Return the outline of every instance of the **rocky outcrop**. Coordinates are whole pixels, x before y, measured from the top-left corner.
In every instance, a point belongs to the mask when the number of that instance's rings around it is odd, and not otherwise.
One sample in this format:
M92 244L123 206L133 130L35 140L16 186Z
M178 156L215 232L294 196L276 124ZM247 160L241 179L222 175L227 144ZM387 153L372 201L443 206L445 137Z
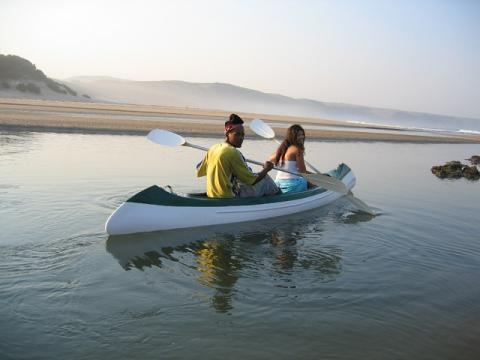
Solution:
M443 179L446 178L452 179L456 179L464 177L469 180L476 180L480 179L480 173L475 165L470 166L463 164L459 161L450 161L443 165L435 166L431 167L431 172L438 177Z
M465 159L471 162L471 164L475 165L479 165L480 163L480 155L475 155L471 156L469 159Z

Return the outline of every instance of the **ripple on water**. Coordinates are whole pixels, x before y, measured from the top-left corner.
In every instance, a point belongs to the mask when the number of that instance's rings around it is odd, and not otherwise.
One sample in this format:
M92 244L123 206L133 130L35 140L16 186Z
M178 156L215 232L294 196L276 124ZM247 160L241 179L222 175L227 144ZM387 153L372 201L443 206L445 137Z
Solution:
M42 272L48 274L65 268L71 266L71 261L88 251L88 247L100 241L104 234L82 234L59 240L53 240L42 242L36 242L24 244L17 246L2 246L0 249L2 249L0 257L0 273L2 278L13 278L20 277L27 279L29 274L37 274Z
M18 324L12 333L2 333L3 337L15 337L41 333L41 337L37 336L32 338L30 346L41 346L41 342L47 338L60 336L66 340L82 321L84 314L80 309L83 305L78 294L85 288L87 279L81 275L82 269L92 256L92 246L100 244L105 235L92 233L72 236L62 240L48 240L40 243L36 242L13 246L0 246L0 291L3 295L0 301L3 307L7 307L10 311L2 313L6 322Z

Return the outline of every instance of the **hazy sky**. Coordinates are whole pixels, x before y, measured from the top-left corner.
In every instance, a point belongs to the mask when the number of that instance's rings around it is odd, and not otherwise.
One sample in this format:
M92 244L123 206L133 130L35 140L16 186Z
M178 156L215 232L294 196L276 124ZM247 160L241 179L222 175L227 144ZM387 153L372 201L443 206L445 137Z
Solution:
M341 0L321 1L243 0L153 1L89 0L76 1L60 0L0 0L0 53L24 56L51 77L62 79L79 75L103 75L134 80L180 80L196 82L225 82L266 92L271 92L299 98L480 118L480 0Z

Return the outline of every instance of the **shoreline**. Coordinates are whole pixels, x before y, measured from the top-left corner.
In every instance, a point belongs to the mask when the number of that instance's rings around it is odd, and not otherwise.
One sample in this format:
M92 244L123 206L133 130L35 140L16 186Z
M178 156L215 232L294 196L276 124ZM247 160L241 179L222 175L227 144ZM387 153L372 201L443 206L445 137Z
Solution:
M0 129L19 129L30 131L75 132L125 134L145 134L153 128L161 128L189 136L223 136L223 124L231 112L219 110L126 104L101 103L87 102L89 103L60 101L0 98ZM355 124L332 120L289 116L236 112L247 122L257 117L269 122L280 122L290 124L299 123L305 125L321 125L324 129L307 129L307 137L315 140L336 141L371 141L394 142L433 143L480 143L480 135L426 135L402 134L402 130L392 134L393 129L387 126L375 125ZM286 129L271 124L277 134L282 134ZM254 136L253 132L246 126L246 137ZM328 129L329 126L336 129Z

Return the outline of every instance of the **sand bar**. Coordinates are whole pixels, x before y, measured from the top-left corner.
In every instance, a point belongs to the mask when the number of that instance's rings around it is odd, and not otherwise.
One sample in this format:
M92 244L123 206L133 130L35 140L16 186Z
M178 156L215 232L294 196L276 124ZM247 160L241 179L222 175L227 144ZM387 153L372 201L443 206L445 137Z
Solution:
M34 130L65 131L73 130L78 131L120 133L145 133L154 128L160 128L191 136L198 135L210 135L217 136L222 133L224 120L228 119L229 111L201 109L186 107L175 107L85 102L77 102L0 98L0 128L14 127ZM480 135L453 135L449 136L432 134L413 134L400 131L393 131L387 127L358 124L352 124L334 120L264 114L237 112L246 122L257 117L274 124L278 123L289 124L297 123L305 125L322 126L322 129L308 129L307 134L309 138L328 140L415 142L453 143L480 143ZM277 134L282 135L285 130L279 126L272 125ZM246 127L247 136L253 136L252 132Z

